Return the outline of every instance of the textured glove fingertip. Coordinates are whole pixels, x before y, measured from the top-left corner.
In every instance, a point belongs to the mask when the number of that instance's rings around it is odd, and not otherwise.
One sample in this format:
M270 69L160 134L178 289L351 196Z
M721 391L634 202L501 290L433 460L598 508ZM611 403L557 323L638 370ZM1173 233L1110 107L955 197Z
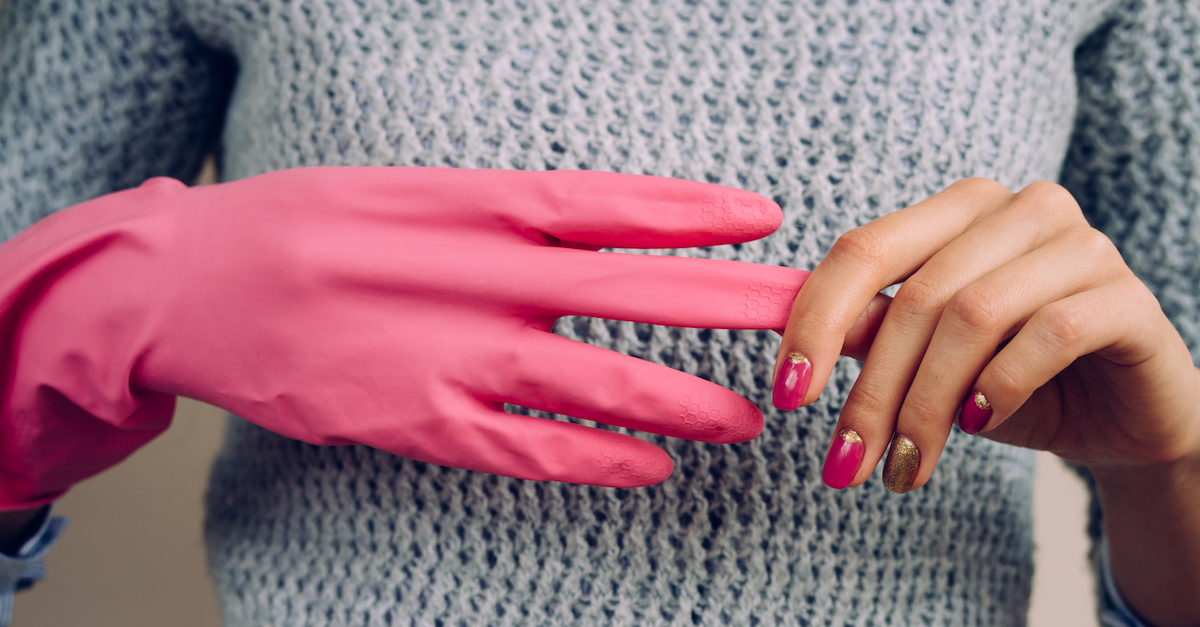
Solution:
M733 194L720 194L711 196L701 204L700 218L708 233L728 240L732 243L754 240L775 232L782 225L782 212L778 204L760 195L748 192Z
M680 399L680 423L687 429L687 433L681 436L712 443L734 443L748 441L758 436L763 431L764 421L762 413L756 406L740 396L730 399L700 395L686 395Z
M643 487L660 483L670 476L673 471L674 463L666 452L656 446L638 440L638 445L631 447L619 447L613 446L605 447L600 453L597 460L599 471L596 484L611 487Z

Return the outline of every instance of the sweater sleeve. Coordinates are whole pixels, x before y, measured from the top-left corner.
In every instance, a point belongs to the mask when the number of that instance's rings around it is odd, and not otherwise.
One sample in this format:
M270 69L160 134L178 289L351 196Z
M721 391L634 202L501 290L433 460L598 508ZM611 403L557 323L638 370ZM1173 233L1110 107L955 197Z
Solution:
M0 243L55 211L107 193L135 186L151 176L164 175L191 182L218 138L235 66L228 57L207 49L185 28L171 0L4 0L0 5Z
M1075 52L1079 102L1072 142L1062 169L1061 183L1074 194L1092 226L1104 232L1119 249L1126 263L1157 297L1164 311L1183 337L1195 361L1200 360L1200 212L1200 3L1183 0L1121 0ZM1101 619L1110 620L1125 607L1107 571L1100 509L1093 482L1085 468L1073 466L1091 489L1088 531L1092 541L1091 558L1096 570Z

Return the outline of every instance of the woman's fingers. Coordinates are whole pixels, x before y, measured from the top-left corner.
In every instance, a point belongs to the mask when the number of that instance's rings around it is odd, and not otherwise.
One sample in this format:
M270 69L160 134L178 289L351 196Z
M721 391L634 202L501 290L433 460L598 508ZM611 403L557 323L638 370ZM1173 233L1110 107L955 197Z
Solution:
M923 202L890 214L844 234L807 279L792 307L774 372L776 407L782 410L791 410L814 401L826 384L842 347L843 338L879 291L909 276L940 250L964 232L975 220L1009 195L1009 191L994 182L971 179L957 183Z
M858 378L843 407L836 432L852 431L862 444L862 464L851 470L849 461L844 462L837 488L865 481L884 453L894 433L914 437L898 427L896 421L924 358L932 348L930 343L946 308L961 290L977 278L1037 246L1042 235L1019 228L1028 208L1014 202L1010 207L980 218L974 226L942 248L906 281L891 304ZM912 452L925 454L925 466L936 462L936 455L928 455L931 445L919 443ZM843 444L835 439L830 455L837 456ZM937 440L936 434L930 434L928 439Z
M695 376L658 364L545 332L532 329L522 334L510 355L503 356L504 367L472 372L471 388L483 400L508 403L668 436L715 443L743 442L759 435L763 427L763 414L753 403L728 389Z
M825 476L829 485L841 488L865 481L897 433L897 421L945 309L959 291L993 270L1086 223L1072 197L1055 184L1035 183L1016 194L972 181L964 181L923 203L877 220L855 231L873 233L865 238L879 242L874 248L881 251L870 264L831 255L815 270L801 290L791 320L833 315L825 324L835 329L846 324L843 315L828 304L861 299L868 290L879 290L892 280L907 279L890 306L858 379L849 395L831 443ZM901 430L894 450L891 479L907 473L907 480L888 486L902 492L912 487L917 472L935 464L937 455L920 456L933 445L922 448ZM803 353L805 344L818 345L838 333L816 331L785 338L781 353ZM804 401L809 402L817 396L833 363L825 363L825 373L817 373ZM776 387L788 387L788 359L778 371ZM823 356L829 349L819 349L816 366L833 359ZM930 435L939 452L946 436ZM909 407L918 416L928 415L926 407ZM1017 286L1028 287L1028 275L1017 279ZM838 286L850 286L852 294L838 294ZM1048 265L1028 270L1045 275ZM793 408L792 404L776 403L782 409ZM950 419L941 427L948 433Z
M1091 289L1115 278L1121 267L1117 250L1101 233L1080 228L993 270L953 294L940 315L911 384L901 387L902 402L895 427L896 438L904 436L912 445L910 453L919 463L907 476L885 466L885 484L894 491L902 492L923 485L932 473L951 429L955 416L977 375L995 354L998 345L1013 334L1042 308L1075 294ZM985 397L977 406L971 398L960 425L970 434L979 430L972 407L988 405ZM875 463L868 457L867 474ZM854 413L849 419L868 418ZM890 455L904 455L903 448Z

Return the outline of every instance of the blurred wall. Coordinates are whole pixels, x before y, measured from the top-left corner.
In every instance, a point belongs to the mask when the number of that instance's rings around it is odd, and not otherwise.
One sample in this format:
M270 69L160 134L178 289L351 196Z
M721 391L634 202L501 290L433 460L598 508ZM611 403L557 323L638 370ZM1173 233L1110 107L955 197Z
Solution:
M1086 521L1087 493L1081 481L1056 457L1041 451L1038 455L1038 468L1035 484L1034 510L1035 520L1035 539L1037 544L1035 580L1029 620L1030 627L1095 627L1099 624L1095 614L1096 599L1091 569L1086 559L1088 544L1085 533Z

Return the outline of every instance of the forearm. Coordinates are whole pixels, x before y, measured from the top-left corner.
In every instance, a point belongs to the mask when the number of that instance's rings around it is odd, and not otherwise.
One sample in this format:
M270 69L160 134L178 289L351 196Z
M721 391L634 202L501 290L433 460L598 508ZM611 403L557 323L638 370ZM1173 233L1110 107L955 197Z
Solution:
M1195 592L1200 589L1200 454L1176 462L1152 467L1093 470L1104 518L1104 527L1114 579L1127 604L1146 621L1159 627L1200 624L1200 597Z
M0 511L0 554L12 556L16 554L24 543L37 531L43 519L45 507L10 511Z

